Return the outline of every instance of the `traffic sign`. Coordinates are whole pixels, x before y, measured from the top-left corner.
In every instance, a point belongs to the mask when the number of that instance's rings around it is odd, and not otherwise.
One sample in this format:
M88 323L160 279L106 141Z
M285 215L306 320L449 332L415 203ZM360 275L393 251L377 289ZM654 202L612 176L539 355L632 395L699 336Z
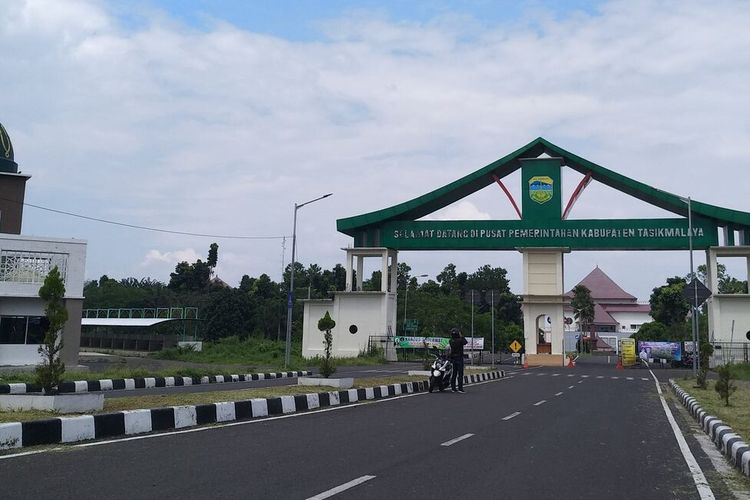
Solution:
M692 306L695 298L697 296L697 301L696 306L699 306L713 294L700 280L694 278L687 284L686 284L683 290L683 295Z
M521 351L522 345L516 340L514 340L509 346L511 350L513 350L514 353L517 353L520 349Z

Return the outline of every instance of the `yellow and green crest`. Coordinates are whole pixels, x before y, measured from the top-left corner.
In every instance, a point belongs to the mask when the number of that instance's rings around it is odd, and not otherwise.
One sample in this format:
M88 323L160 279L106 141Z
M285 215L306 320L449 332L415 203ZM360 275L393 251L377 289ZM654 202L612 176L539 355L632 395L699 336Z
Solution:
M532 200L540 204L550 201L553 197L553 179L548 176L534 176L529 179L529 195Z

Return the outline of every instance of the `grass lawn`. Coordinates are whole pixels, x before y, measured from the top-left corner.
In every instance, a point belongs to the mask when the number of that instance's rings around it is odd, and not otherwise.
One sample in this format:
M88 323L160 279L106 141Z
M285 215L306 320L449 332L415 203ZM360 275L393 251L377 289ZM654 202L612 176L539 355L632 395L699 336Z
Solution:
M706 390L693 387L695 382L691 379L677 381L678 385L696 399L701 407L709 414L719 418L745 439L750 439L750 383L741 380L733 382L738 388L729 398L730 406L725 406L718 393L714 389L716 381L710 379Z

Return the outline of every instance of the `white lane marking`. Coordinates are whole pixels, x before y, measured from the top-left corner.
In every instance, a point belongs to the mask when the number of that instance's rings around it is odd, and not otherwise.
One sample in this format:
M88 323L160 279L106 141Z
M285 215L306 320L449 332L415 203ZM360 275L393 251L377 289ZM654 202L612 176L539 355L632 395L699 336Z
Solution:
M474 434L470 433L466 434L458 437L440 444L442 445L440 446L450 446L456 443L474 436Z
M336 487L309 498L306 500L322 500L328 498L353 487L375 478L375 476L365 475Z
M587 378L590 376L588 375L581 375L582 378Z
M647 381L650 379L643 377L642 376L641 380L646 381Z
M504 421L507 421L521 414L521 412L515 412L501 419Z
M573 377L575 375L571 374L566 375L569 377Z
M603 376L596 376L597 379L602 379L605 377Z
M553 377L556 377L561 375L558 373L552 374Z
M540 373L537 373L537 376L542 376L546 375L546 373L542 373L544 372Z
M539 406L547 402L545 401L547 400L542 400L535 403L534 402L534 406Z
M568 387L568 389L572 389L576 386L572 385Z
M555 394L555 396L559 396L563 394L563 392L559 392Z
M579 384L583 382L583 380L579 381L577 383Z
M531 373L527 372L523 373L522 374L522 375L527 376L527 375L531 375Z
M609 377L614 380L619 379L619 377L615 376L611 376L613 377Z
M649 371L654 380L661 403L668 421L669 422L684 458L692 475L694 483L702 500L711 500L715 498L702 470L694 457L665 400L658 379L654 374L649 367Z
M632 377L626 377L627 380L634 380L634 378Z

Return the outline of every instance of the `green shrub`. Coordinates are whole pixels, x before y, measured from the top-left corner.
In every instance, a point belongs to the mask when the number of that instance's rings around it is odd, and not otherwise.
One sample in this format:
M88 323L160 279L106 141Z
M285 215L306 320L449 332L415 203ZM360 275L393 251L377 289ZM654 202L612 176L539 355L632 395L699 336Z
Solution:
M714 387L716 391L725 402L725 406L729 406L729 398L731 394L735 392L737 388L733 381L733 377L731 365L730 363L719 366L715 369L719 377Z

